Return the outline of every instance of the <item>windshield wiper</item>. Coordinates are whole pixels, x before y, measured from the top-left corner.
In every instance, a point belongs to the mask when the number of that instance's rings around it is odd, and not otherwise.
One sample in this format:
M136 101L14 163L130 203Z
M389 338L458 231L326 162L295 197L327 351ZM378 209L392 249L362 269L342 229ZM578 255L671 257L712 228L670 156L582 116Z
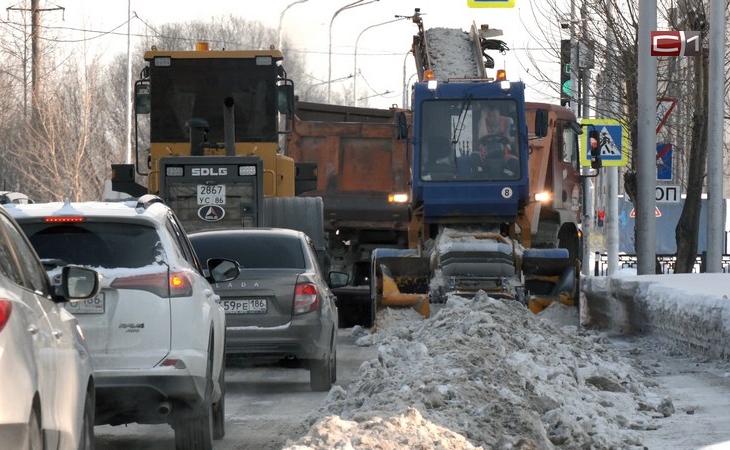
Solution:
M470 95L463 100L457 122L454 126L453 134L452 139L452 145L458 143L460 139L460 135L463 129L466 117L466 113L468 110L472 100L472 95Z

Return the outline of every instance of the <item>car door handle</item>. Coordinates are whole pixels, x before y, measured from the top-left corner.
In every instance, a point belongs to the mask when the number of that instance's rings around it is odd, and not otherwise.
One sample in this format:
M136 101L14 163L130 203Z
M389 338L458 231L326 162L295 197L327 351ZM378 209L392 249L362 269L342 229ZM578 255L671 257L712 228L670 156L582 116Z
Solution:
M63 336L63 332L58 330L54 330L52 333L53 336L57 339L59 339Z

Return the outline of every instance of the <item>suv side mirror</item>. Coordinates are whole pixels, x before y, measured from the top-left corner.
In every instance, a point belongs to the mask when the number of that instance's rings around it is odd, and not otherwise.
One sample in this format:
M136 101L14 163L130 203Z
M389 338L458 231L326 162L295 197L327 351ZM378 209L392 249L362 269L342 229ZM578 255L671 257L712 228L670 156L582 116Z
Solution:
M95 271L91 269L83 267L71 265L67 265L62 268L61 283L61 288L63 297L68 300L82 300L94 297L100 291L100 275Z
M208 278L210 282L223 282L230 281L238 277L242 271L238 262L231 260L219 258L212 258L207 261L207 264L210 275Z

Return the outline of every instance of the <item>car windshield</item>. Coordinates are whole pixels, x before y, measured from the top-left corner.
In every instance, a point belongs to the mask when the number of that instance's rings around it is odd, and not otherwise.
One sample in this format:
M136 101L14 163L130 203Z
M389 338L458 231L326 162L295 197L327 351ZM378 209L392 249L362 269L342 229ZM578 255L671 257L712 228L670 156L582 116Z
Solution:
M305 264L301 241L298 237L253 235L247 236L222 234L218 236L197 236L193 234L190 239L201 262L205 265L208 258L225 258L235 260L244 268L252 269L257 268L281 268L304 269Z
M107 268L137 268L155 263L161 254L161 248L157 232L153 227L132 223L100 222L85 222L71 224L21 223L24 231L42 260L59 260L59 265L74 264Z

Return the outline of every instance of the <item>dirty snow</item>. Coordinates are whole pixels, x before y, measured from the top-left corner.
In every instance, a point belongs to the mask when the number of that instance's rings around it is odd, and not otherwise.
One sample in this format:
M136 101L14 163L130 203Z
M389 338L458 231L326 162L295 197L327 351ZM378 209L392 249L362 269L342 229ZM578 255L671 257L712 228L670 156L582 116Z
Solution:
M360 378L345 390L338 386L332 388L323 407L308 418L309 432L297 441L287 443L286 450L324 449L527 449L642 448L640 431L657 428L656 419L673 414L672 402L652 392L650 382L625 359L604 344L605 338L579 327L576 310L556 303L537 316L516 302L495 300L480 292L472 300L453 296L427 320L410 309L387 309L379 312L378 327L371 333L359 327L351 329L359 336L358 345L373 345L378 347L378 359L362 363Z
M475 77L479 73L476 67L475 54L472 43L467 32L459 29L445 28L433 28L425 31L428 44L432 67L437 80L445 80L449 78L468 78ZM479 64L484 64L482 59Z

